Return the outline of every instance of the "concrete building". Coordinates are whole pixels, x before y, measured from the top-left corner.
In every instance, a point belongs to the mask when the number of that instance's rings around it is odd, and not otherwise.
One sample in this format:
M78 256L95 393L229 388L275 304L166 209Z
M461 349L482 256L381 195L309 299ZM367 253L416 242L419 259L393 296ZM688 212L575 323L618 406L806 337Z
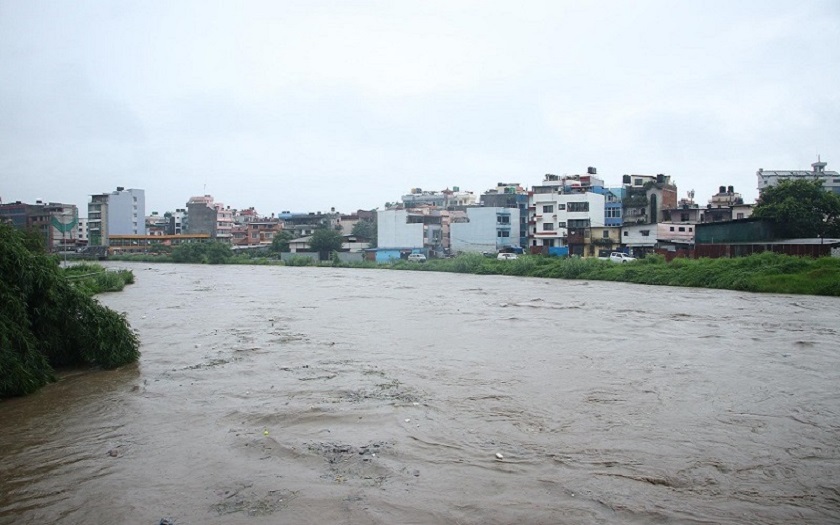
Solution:
M584 248L587 238L591 238L591 227L601 228L605 227L605 195L593 192L571 193L562 193L563 185L544 184L533 188L529 195L529 239L531 252L584 255Z
M822 162L818 157L818 162L812 163L812 171L796 170L768 170L760 169L756 172L759 193L765 188L776 185L781 180L821 180L824 188L829 191L840 194L840 173L833 171L826 171L827 162Z
M93 246L108 246L110 235L146 235L145 214L145 192L141 189L127 189L118 186L114 192L92 195L88 208L89 236L89 244Z
M45 249L49 251L59 251L65 249L75 249L75 232L78 222L78 209L75 205L51 202L47 203L38 200L35 204L27 204L20 201L0 205L0 221L6 221L16 228L36 230L43 236Z
M422 219L422 215L405 209L378 210L377 217L377 232L378 248L413 249L418 249L422 250L427 243L427 236L428 230Z
M452 218L450 226L450 247L452 252L490 252L495 253L504 248L511 247L520 247L519 229L520 219L518 208L504 207L469 207L464 210L463 218Z
M663 220L663 210L676 208L677 204L677 186L671 183L671 176L660 174L654 176L648 175L624 175L622 181L625 193L622 203L623 211L623 225L634 224L654 224Z
M517 208L519 215L519 223L516 231L518 238L518 246L525 248L528 244L528 192L518 183L510 183L498 182L496 188L487 191L480 196L480 205L487 207ZM515 233L511 231L511 236Z
M412 189L410 194L402 196L402 202L405 208L411 208L423 206L428 206L446 209L461 206L470 206L476 203L475 195L471 192L462 192L458 186L454 186L451 190L447 189L439 192L435 191L424 191L419 188Z
M220 203L215 202L211 195L191 197L187 203L187 211L188 219L187 234L209 234L211 238L223 242L230 243L232 239L233 221L233 210Z
M340 214L333 209L328 213L317 212L299 213L294 213L287 211L283 211L278 214L278 218L283 222L283 229L290 231L294 234L295 238L310 236L319 228L337 229L340 225Z

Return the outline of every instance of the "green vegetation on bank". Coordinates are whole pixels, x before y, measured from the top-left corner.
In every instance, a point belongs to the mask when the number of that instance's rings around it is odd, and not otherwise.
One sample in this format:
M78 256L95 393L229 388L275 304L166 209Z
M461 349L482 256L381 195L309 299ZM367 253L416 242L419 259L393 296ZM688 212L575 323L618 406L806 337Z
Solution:
M662 256L651 256L631 263L619 264L597 259L561 258L532 255L524 255L515 260L499 260L476 254L465 254L449 259L431 259L424 263L397 261L390 264L380 264L370 261L343 263L334 257L329 261L317 262L306 256L293 257L284 262L274 258L256 254L237 254L223 260L228 264L241 264L395 269L400 270L427 271L567 279L580 279L625 282L643 284L723 289L753 292L840 296L840 259L829 257L814 259L766 252L739 258L701 259L679 258L667 263ZM175 262L168 256L134 255L118 259L149 262Z
M101 305L92 295L101 285L75 284L59 266L57 259L46 254L27 239L28 234L0 223L0 397L29 394L53 380L55 367L86 365L113 368L135 361L139 358L139 341L124 316Z
M134 274L129 270L113 270L107 269L98 264L83 263L65 267L62 271L69 282L78 290L90 296L100 293L122 291L126 284L134 284Z
M403 269L481 274L491 274L549 278L615 281L643 284L723 289L754 292L840 296L840 259L828 257L815 259L765 252L741 258L695 259L677 258L670 262L657 255L629 263L619 264L597 259L559 258L536 256L521 256L515 260L500 261L477 255L465 255L453 259L431 260L424 264L401 262L395 264L394 268Z

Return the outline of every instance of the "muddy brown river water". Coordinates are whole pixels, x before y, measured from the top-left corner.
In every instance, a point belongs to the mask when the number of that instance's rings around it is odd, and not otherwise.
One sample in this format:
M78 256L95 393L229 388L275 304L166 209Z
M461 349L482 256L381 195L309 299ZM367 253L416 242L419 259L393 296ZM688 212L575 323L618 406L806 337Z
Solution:
M757 294L608 283L376 270L135 264L136 283L121 293L100 296L103 303L126 314L141 336L143 353L139 364L114 371L75 371L30 397L0 402L0 524L158 524L163 517L176 524L298 524L729 523L838 523L840 513L840 299Z

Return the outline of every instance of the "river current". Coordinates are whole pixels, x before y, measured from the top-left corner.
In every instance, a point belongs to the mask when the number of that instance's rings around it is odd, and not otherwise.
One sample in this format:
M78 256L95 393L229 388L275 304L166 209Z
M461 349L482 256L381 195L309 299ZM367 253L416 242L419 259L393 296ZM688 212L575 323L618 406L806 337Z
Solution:
M175 524L391 524L836 523L840 521L840 306L838 298L758 294L611 283L400 271L277 267L128 264L137 280L123 292L99 296L102 303L126 314L142 340L140 363L114 371L65 371L57 382L28 397L0 401L0 524L158 524L163 517Z

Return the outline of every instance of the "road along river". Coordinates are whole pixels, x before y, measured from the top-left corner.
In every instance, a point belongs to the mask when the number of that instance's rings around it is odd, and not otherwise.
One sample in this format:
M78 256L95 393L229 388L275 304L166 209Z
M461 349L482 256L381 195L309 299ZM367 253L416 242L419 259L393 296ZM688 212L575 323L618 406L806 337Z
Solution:
M0 401L0 524L53 523L157 524L164 517L177 524L237 523L481 524L540 523L826 523L840 520L840 301L836 298L755 294L610 283L378 270L134 264L136 283L119 293L100 296L103 303L126 314L143 341L141 363L118 370L64 373L62 380L29 397Z

